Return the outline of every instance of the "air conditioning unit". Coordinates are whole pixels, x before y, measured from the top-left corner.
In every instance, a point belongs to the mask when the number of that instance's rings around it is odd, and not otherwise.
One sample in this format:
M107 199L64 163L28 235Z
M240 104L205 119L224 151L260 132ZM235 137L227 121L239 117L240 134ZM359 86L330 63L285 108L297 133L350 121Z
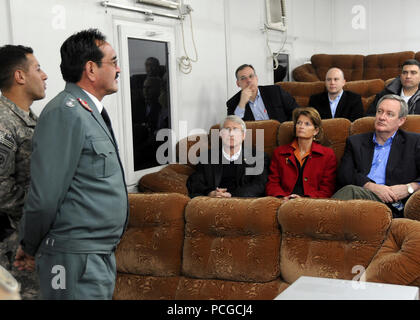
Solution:
M266 0L267 27L271 29L279 30L281 31L285 31L286 29L286 12L285 1L283 0Z
M171 9L178 9L178 8L180 4L178 1L162 0L137 0L137 3L146 4L163 7Z

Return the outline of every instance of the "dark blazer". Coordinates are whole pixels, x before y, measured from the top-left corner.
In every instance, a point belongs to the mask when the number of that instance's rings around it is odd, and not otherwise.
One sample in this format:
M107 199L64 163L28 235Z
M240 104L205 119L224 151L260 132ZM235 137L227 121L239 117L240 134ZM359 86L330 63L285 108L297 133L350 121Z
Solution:
M385 184L389 186L400 184L406 184L412 182L420 182L420 134L398 130L393 140L386 168L386 179ZM371 168L374 153L373 132L351 136L347 139L345 151L341 161L337 176L340 187L351 184L358 186L362 186L369 181L374 182L367 177Z
M335 116L335 118L347 118L352 122L357 119L363 117L364 111L362 101L360 95L349 91L343 91L343 93L338 104ZM326 91L319 94L313 95L310 98L309 102L309 106L314 107L319 113L322 119L328 119L332 118L332 116L328 95Z
M402 87L400 77L396 77L391 83L386 86L384 90L378 93L375 97L375 99L366 112L366 116L376 116L376 110L377 104L382 97L387 94L393 94L400 95ZM419 89L408 101L409 114L420 114L420 86Z
M292 119L292 113L295 108L299 107L295 100L289 93L284 90L278 85L270 85L266 86L258 86L263 101L269 117L269 119L273 119L281 122L288 121ZM233 115L235 110L239 103L240 99L241 91L240 91L227 101L227 111L228 115ZM248 103L246 104L244 117L242 119L245 121L254 121L255 119L251 109Z
M256 197L265 195L265 185L267 181L269 162L268 154L258 151L257 155L255 149L252 150L252 157L257 158L253 163L249 163L244 156L245 155L251 154L249 150L242 148L242 152L238 161L241 160L239 164L236 165L236 176L237 188L231 192L232 196L237 197ZM221 146L217 152L219 152L219 162L216 164L211 164L211 153L209 148L208 157L208 163L206 164L199 163L196 167L196 171L187 179L187 189L191 198L198 196L207 196L209 192L213 191L218 187L224 187L220 185L223 172ZM263 163L263 168L262 173L257 175L246 175L246 168L254 168L256 164Z
M327 198L331 197L335 190L335 183L337 163L336 157L332 149L314 142L311 147L311 151L303 170L302 180L304 192L304 196L315 198ZM299 171L296 159L294 155L294 148L290 144L277 147L274 151L270 166L270 171L266 188L266 196L289 196L293 191L299 176Z

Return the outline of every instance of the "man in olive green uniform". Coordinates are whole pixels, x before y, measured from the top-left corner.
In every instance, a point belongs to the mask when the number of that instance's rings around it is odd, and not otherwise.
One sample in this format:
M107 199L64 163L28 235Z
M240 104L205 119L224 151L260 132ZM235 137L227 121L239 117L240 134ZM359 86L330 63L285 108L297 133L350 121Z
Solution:
M30 160L32 145L32 138L37 119L30 109L34 100L45 98L45 81L48 77L41 69L32 49L28 47L12 45L6 45L0 48L0 89L3 93L0 97L0 264L16 278L22 287L22 298L27 299L37 299L39 291L38 277L34 272L22 271L12 268L12 261L18 247L18 235L17 230L22 214L25 196L28 190L30 181Z
M104 96L118 91L117 79L120 71L114 50L97 29L89 29L75 34L68 38L61 47L61 71L66 84L65 89L49 102L40 115L33 139L33 150L31 162L32 177L23 217L22 247L17 254L15 264L18 268L23 268L30 257L36 255L36 263L40 279L42 299L111 299L115 285L116 269L114 251L125 229L128 217L128 200L123 170L119 156L116 142L109 119L101 102Z

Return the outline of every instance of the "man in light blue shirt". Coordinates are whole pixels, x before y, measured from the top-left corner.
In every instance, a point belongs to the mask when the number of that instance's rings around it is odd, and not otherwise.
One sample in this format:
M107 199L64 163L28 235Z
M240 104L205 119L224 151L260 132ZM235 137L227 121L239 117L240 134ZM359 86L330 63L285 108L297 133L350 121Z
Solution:
M395 136L395 133L382 144L379 143L376 138L376 133L374 133L372 140L374 144L374 152L371 169L367 177L378 184L385 185L386 175L386 168L392 143Z
M267 120L269 119L263 100L262 100L260 92L258 88L257 89L257 93L253 101L251 97L248 102L255 119L256 120ZM240 116L238 117L243 118L245 113L245 107L243 108L238 105L236 109L235 110L235 115Z
M282 89L279 84L262 86L258 86L258 78L252 65L244 64L236 70L235 75L237 79L236 84L241 90L226 102L228 115L237 115L245 121L265 120L272 119L276 120L280 122L288 121L292 119L292 113L295 108L299 107L294 99L289 93Z
M341 69L333 67L329 69L326 74L325 83L326 91L312 95L309 100L309 106L314 107L319 113L322 119L339 118L345 118L351 121L354 121L363 116L364 112L362 100L360 95L348 90L343 89L346 83L343 72Z
M336 113L337 107L343 93L343 90L341 90L339 94L333 98L329 97L330 106L332 117L333 118L334 118Z
M400 129L406 120L409 108L403 98L397 95L385 95L378 103L374 126L374 131L350 136L347 140L346 147L337 175L337 183L343 187L331 197L342 200L357 199L365 199L379 201L388 205L392 211L394 217L402 217L404 204L411 195L420 188L420 134L409 132Z

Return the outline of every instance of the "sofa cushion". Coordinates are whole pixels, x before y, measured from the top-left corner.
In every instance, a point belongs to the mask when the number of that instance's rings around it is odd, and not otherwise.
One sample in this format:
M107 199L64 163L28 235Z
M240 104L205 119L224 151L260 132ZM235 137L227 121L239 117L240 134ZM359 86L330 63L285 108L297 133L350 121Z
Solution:
M147 174L140 178L138 185L138 190L141 192L174 192L183 194L188 196L188 191L186 186L186 182L189 176L195 171L193 167L187 165L179 164L171 164L154 173Z
M167 276L172 276L179 275L181 270L181 261L184 232L184 209L190 198L173 192L172 194L129 194L130 212L128 227L121 240L115 253L117 262L117 271L124 273L128 273L140 275Z
M377 78L385 80L398 76L401 73L402 65L406 60L410 59L414 59L415 53L412 51L402 51L404 52L399 52L383 54L373 54L365 56L364 61L364 70L363 79L377 79Z
M363 80L346 82L346 85L344 86L344 90L348 90L356 93L361 95L364 111L365 113L374 100L375 100L376 94L382 91L385 87L383 79L373 79L371 80Z
M277 146L276 143L277 143L276 139L278 130L280 123L276 120L262 120L258 121L245 121L247 132L245 139L245 145L250 138L252 138L251 145L260 151L262 148L259 142L257 145L257 135L263 137L264 144L263 149L270 157ZM221 125L217 124L211 127L209 134L213 130L219 129Z
M320 79L319 79L314 68L311 63L306 63L304 64L299 66L295 68L292 72L292 76L295 81L304 82L313 82L322 80Z
M374 125L375 117L364 117L356 120L351 124L350 131L350 135L365 133L374 131ZM407 119L401 128L406 131L420 133L420 115L407 115Z
M409 198L405 204L404 209L404 217L406 218L420 221L420 209L419 211L420 205L420 191L417 191L409 197Z
M337 67L341 69L344 73L345 79L348 81L360 80L364 79L363 76L363 66L364 56L355 54L316 54L311 57L311 61L314 68L320 80L325 80L326 74L328 70L332 67Z
M366 281L406 285L420 286L420 264L419 260L420 254L420 222L402 218L400 219L393 219L390 231L384 243L373 259L366 270Z
M335 118L333 119L328 119L322 120L322 125L324 132L324 139L320 142L325 146L332 148L336 156L338 165L344 152L346 140L348 136L351 123L348 119L340 118ZM278 132L278 146L288 144L292 141L293 137L293 122L291 121L281 123Z
M325 91L325 81L317 81L315 82L277 82L276 85L280 85L283 89L293 96L299 106L305 107L309 106L309 100L311 95L317 94Z
M279 279L263 283L255 283L235 281L198 279L187 278L183 277L180 281L176 294L176 300L206 300L210 299L215 300L270 300L275 298L279 294L286 289L289 285Z
M363 200L351 200L347 201L320 199L301 199L292 200L285 203L279 208L278 219L282 232L281 256L280 260L281 276L287 283L292 283L301 276L309 276L345 279L352 279L355 275L352 270L356 266L367 267L384 240L391 223L391 211L387 206L379 202Z
M178 276L171 277L169 276L163 276L159 277L153 276L144 276L132 274L127 274L118 272L113 297L114 300L173 300L175 299L179 281L182 277Z
M280 231L276 219L277 208L283 202L279 199L271 197L244 199L246 198L219 198L197 197L189 202L185 210L185 238L184 242L182 272L185 276L204 279L213 279L252 282L265 282L272 281L279 276Z

